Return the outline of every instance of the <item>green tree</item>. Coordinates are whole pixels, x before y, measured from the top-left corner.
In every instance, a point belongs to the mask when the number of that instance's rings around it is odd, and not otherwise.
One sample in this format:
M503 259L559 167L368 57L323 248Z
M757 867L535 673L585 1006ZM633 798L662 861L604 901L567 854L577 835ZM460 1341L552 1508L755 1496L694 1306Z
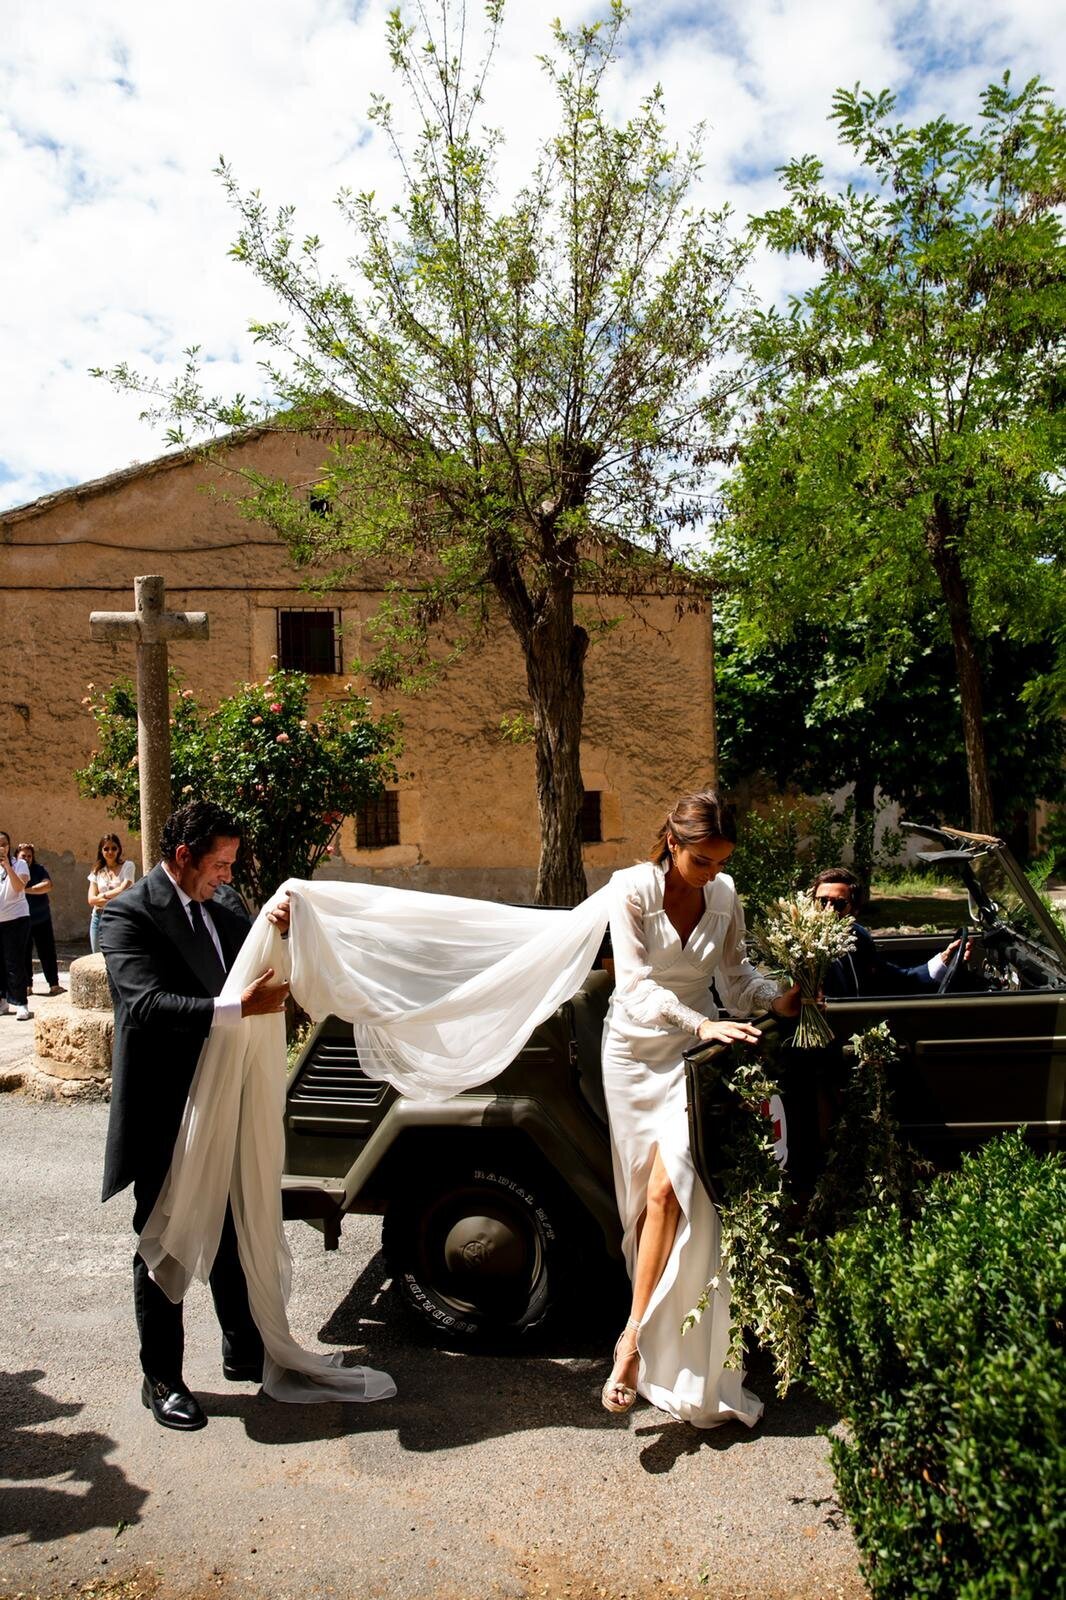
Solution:
M797 625L789 639L751 642L736 597L728 596L716 608L715 649L720 771L728 788L760 772L779 790L791 785L810 795L854 785L856 864L868 874L871 864L876 789L918 820L965 818L969 796L951 644L924 621L915 623L909 650L899 650L890 673L872 673L869 660L870 627L865 619L840 616L835 622ZM994 634L980 644L990 785L998 827L1007 829L1040 798L1058 800L1066 790L1066 722L1022 702L1021 689L1054 668L1054 648L1047 640L1025 643Z
M1054 663L1027 683L1025 694L1044 711L1062 704L1063 520L1066 264L1061 207L1066 194L1066 128L1062 114L1036 79L1015 95L1007 80L984 91L977 130L939 118L915 129L892 122L893 96L838 92L833 113L842 141L862 164L862 182L836 196L825 191L820 162L807 156L782 169L788 204L754 221L754 234L778 251L805 253L823 267L821 278L784 313L770 312L753 320L750 348L765 377L755 386L738 468L729 485L716 570L743 598L746 625L757 640L779 644L801 629L863 618L868 637L854 676L859 694L870 676L884 684L918 649L915 632L940 633L951 641L973 828L992 833L995 807L989 768L988 681L982 670L982 640L1055 643Z
M335 441L308 508L307 490L259 477L242 508L281 531L295 558L338 586L368 561L385 559L396 576L378 622L370 677L380 685L412 687L468 645L501 611L523 654L531 708L541 840L537 900L571 904L586 893L579 829L585 657L601 606L582 616L578 595L635 597L692 586L670 566L674 535L702 517L702 486L714 450L708 445L709 371L722 368L733 333L726 302L747 251L727 235L726 216L692 209L689 196L698 165L698 140L682 152L667 141L658 89L625 124L613 123L603 105L603 88L626 16L620 0L612 0L605 19L569 32L553 25L554 50L541 61L555 94L559 119L524 187L506 203L496 189L497 132L482 126L482 92L504 10L502 0L486 4L487 48L475 68L463 48L471 29L441 0L433 33L418 33L394 10L387 26L392 63L417 113L418 137L405 148L386 100L376 100L371 116L392 143L402 175L402 199L387 213L372 194L342 193L339 205L357 240L351 275L329 275L318 238L297 236L291 207L275 213L221 169L241 226L233 254L276 294L284 309L279 320L255 325L272 393L262 406L207 395L194 351L182 381L161 392L120 366L111 380L153 394L176 442L265 419L288 429L324 431Z
M207 798L231 812L241 823L244 838L234 873L235 883L258 906L289 876L308 878L333 850L340 824L396 777L395 761L399 751L399 724L394 716L370 717L367 702L347 686L343 696L328 700L316 720L308 714L308 679L300 673L276 671L261 682L247 684L208 712L174 674L171 726L171 787L175 807L192 798ZM132 685L126 680L98 692L92 685L84 702L96 723L98 745L86 767L73 774L81 794L107 802L109 812L135 831L140 823L136 698Z

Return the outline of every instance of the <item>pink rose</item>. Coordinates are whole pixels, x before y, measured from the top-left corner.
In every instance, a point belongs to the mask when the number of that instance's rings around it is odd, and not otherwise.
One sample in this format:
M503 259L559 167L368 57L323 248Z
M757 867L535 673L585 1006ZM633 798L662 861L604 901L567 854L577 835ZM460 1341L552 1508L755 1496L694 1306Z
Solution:
M269 706L269 710L273 713L280 713L283 708L282 704L279 702L272 702Z
M275 742L281 744L289 742L289 735L284 732L277 734Z

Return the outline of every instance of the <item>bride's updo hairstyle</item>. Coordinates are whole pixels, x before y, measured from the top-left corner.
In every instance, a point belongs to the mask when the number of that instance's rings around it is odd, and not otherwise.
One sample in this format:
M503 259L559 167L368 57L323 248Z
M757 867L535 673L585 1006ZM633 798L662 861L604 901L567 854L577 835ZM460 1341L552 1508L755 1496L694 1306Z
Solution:
M680 845L690 847L711 839L723 839L735 844L737 836L734 806L720 800L717 794L711 790L682 797L676 802L659 830L650 859L658 865L667 865L671 859L666 836L671 833Z

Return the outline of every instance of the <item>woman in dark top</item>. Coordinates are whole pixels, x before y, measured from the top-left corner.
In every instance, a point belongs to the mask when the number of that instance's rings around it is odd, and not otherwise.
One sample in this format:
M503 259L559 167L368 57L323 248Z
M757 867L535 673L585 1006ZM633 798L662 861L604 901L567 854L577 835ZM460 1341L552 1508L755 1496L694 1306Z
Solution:
M18 857L30 867L30 877L25 890L31 925L31 944L27 946L27 989L32 989L32 957L34 946L48 986L48 993L53 996L62 992L58 979L58 967L54 933L50 909L49 894L53 886L47 870L36 861L35 846L25 841L18 846Z

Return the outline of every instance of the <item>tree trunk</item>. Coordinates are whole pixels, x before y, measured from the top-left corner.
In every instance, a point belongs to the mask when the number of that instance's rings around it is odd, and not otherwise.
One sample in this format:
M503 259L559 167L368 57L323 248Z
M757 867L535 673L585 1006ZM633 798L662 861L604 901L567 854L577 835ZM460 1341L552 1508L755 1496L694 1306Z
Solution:
M958 555L958 544L962 531L948 507L937 499L927 533L927 546L948 612L957 672L970 795L970 827L975 833L992 834L995 830L993 807L988 772L984 726L981 670L975 647L968 591Z
M535 895L536 904L570 906L581 902L588 893L582 858L580 819L583 791L580 767L580 748L584 702L584 661L588 646L588 634L574 622L572 592L566 583L549 591L523 641L528 686L534 717L537 795L541 835L541 851Z
M854 828L853 861L857 873L868 885L872 876L876 819L875 802L876 780L871 770L861 766L855 778L853 791L854 805Z

